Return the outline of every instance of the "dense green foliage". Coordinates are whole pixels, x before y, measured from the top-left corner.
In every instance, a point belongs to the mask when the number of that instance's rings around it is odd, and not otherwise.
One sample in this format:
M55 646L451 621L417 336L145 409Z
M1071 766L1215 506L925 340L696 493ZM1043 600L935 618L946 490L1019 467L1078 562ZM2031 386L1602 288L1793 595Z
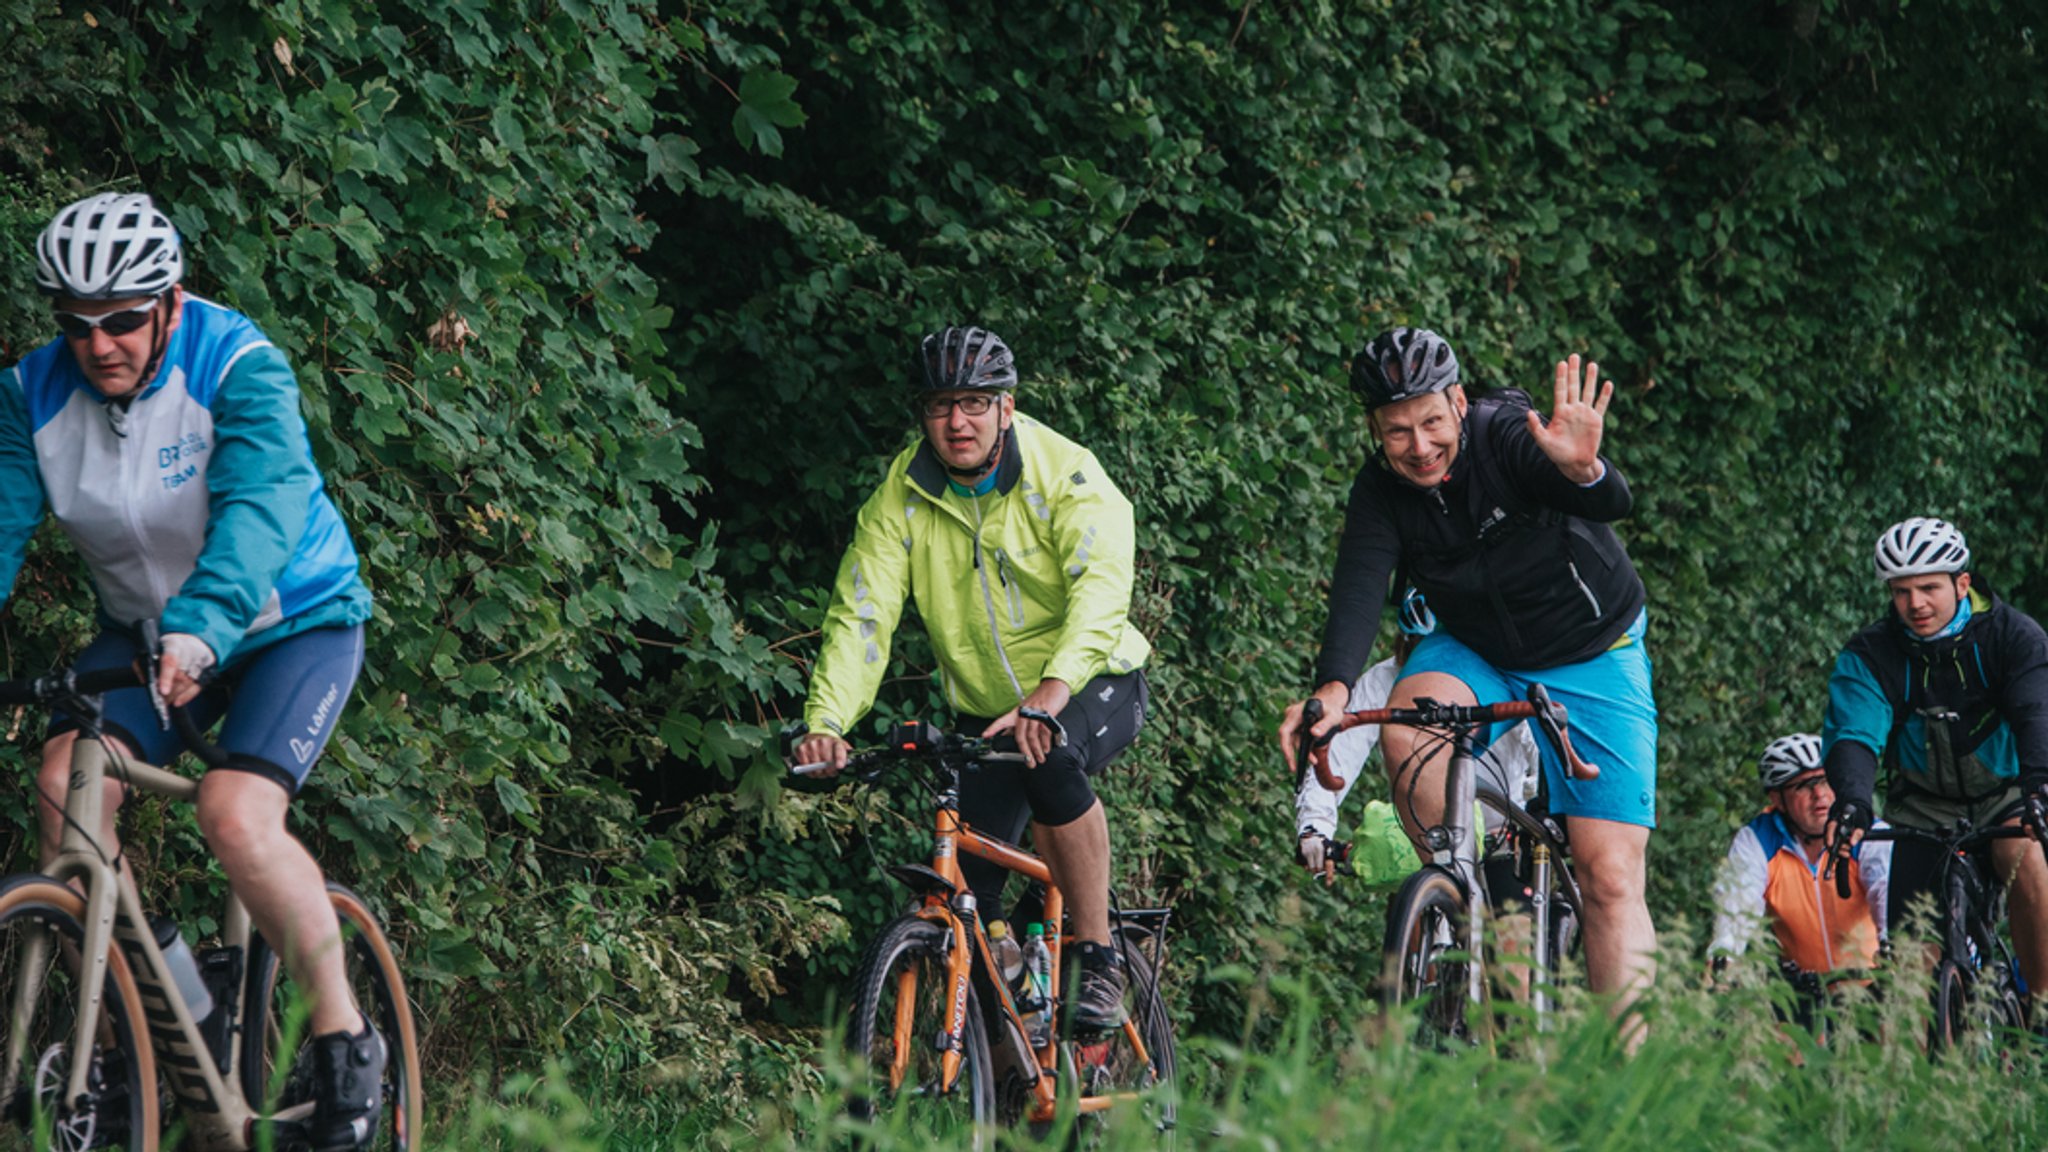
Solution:
M754 26L779 30L776 58L812 119L767 163L727 140L705 140L706 195L662 214L678 372L701 385L689 408L713 444L798 440L803 457L740 452L706 458L727 573L765 629L810 625L860 497L904 436L907 355L920 329L966 316L996 327L1020 350L1024 408L1095 447L1137 501L1144 552L1136 613L1156 641L1157 720L1108 787L1127 897L1177 901L1181 968L1197 1025L1226 1028L1241 1012L1235 991L1192 976L1244 960L1296 890L1288 807L1269 734L1282 702L1305 687L1340 508L1367 444L1343 380L1346 356L1379 328L1412 320L1448 333L1477 382L1543 389L1554 358L1585 349L1620 382L1609 443L1638 496L1624 533L1649 587L1664 725L1652 902L1661 915L1703 917L1708 871L1755 802L1753 756L1773 734L1819 725L1822 680L1840 639L1883 607L1868 570L1868 544L1890 519L1925 511L1961 519L1995 583L2033 607L2048 606L2038 482L2043 375L2040 206L2023 191L2047 160L2034 43L1998 5L1882 14L1862 7L1431 4L1258 6L1153 18L1132 7L763 6ZM770 825L739 892L767 884L833 892L862 925L884 910L883 887L849 839L859 817L827 804ZM1363 991L1350 958L1377 938L1376 904L1341 892L1309 896L1313 916L1282 935L1325 996L1353 1011ZM887 708L937 711L914 654ZM805 968L835 978L853 954L840 949ZM815 1006L832 980L806 983Z
M1709 869L1755 801L1750 764L1770 735L1815 725L1833 648L1883 605L1866 567L1869 541L1892 518L1927 511L1960 519L1996 588L2048 612L2048 518L2041 512L2048 97L2029 13L2011 3L1298 2L1159 10L1144 4L581 0L91 6L56 0L0 0L11 86L0 98L0 243L18 255L57 202L114 183L160 196L192 246L193 287L253 314L298 366L320 455L379 599L369 671L300 822L334 872L383 895L405 942L436 1068L517 1065L566 1049L612 1092L688 1080L687 1099L731 1110L806 1051L866 932L898 899L870 862L917 851L915 824L875 819L849 796L784 795L765 738L797 707L826 587L859 502L910 429L903 388L915 336L969 318L999 330L1021 353L1026 410L1095 449L1138 505L1143 553L1135 615L1155 641L1156 722L1107 783L1125 899L1176 903L1175 1000L1191 1030L1237 1035L1247 1013L1241 971L1279 949L1333 1021L1360 1013L1379 907L1353 890L1303 891L1271 730L1282 703L1305 688L1344 492L1368 445L1343 379L1347 355L1383 326L1422 322L1450 336L1475 382L1541 388L1556 356L1586 350L1620 383L1608 445L1638 495L1624 534L1649 586L1664 728L1652 903L1664 923L1703 915ZM90 635L83 579L47 532L0 627L14 669L42 668ZM45 337L24 260L0 261L0 345L9 360ZM923 649L904 643L880 715L937 712Z

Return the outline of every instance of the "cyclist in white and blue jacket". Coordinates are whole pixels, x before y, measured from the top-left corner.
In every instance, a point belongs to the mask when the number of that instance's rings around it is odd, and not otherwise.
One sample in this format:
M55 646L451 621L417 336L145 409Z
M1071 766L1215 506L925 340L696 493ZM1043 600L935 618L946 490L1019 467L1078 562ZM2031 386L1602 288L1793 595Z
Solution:
M310 1133L318 1149L353 1149L369 1141L380 1106L384 1045L350 995L338 927L318 864L285 826L286 810L331 735L363 663L363 624L372 610L354 546L313 461L294 374L282 354L247 317L182 290L182 246L173 225L146 195L101 194L63 208L38 239L38 286L52 299L59 336L0 377L0 602L12 594L28 542L47 512L56 519L88 566L99 598L100 633L74 664L80 672L129 665L140 656L139 622L154 620L163 636L159 688L174 705L191 704L202 727L223 719L218 741L231 759L201 782L196 813L210 847L265 939L281 942L292 976L312 992L313 1066L322 1086ZM142 761L164 765L179 751L173 735L161 730L146 691L139 688L106 694L104 731ZM44 859L56 853L76 722L59 714L45 743L38 804ZM119 790L110 783L104 836L111 849Z

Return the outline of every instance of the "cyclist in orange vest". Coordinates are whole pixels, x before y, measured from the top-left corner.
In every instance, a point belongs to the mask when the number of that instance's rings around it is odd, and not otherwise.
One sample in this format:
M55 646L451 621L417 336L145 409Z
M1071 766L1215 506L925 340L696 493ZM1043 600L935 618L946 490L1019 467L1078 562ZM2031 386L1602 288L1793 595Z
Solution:
M1717 919L1711 954L1718 958L1742 954L1766 922L1776 937L1784 960L1802 972L1817 975L1872 967L1886 929L1885 913L1890 861L1890 841L1859 844L1848 898L1839 897L1833 878L1823 878L1827 817L1835 798L1822 767L1820 737L1802 732L1772 741L1759 760L1759 777L1770 805L1735 834L1716 893Z

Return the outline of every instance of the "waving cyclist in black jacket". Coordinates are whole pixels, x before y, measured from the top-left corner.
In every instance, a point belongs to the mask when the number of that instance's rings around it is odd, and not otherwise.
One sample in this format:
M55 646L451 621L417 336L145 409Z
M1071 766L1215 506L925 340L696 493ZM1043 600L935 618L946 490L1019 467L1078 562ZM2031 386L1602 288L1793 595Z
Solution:
M1380 446L1358 475L1347 510L1314 692L1332 722L1367 659L1396 570L1427 597L1441 626L1412 655L1389 703L1399 707L1425 697L1453 703L1516 700L1537 680L1568 707L1580 752L1602 770L1595 781L1571 780L1548 746L1542 752L1554 811L1565 815L1583 890L1588 981L1599 991L1629 992L1649 978L1654 934L1645 898L1645 851L1654 822L1656 713L1644 636L1645 588L1608 523L1627 514L1632 502L1626 481L1598 452L1613 386L1575 355L1555 366L1554 407L1547 422L1515 390L1468 401L1451 347L1430 330L1400 328L1376 338L1353 364L1353 378ZM1389 727L1383 735L1386 764L1401 776L1398 794L1415 796L1410 829L1439 822L1446 749L1424 750L1421 785L1410 791L1404 767L1423 738L1412 729ZM1297 704L1285 715L1280 738L1291 759L1302 710Z

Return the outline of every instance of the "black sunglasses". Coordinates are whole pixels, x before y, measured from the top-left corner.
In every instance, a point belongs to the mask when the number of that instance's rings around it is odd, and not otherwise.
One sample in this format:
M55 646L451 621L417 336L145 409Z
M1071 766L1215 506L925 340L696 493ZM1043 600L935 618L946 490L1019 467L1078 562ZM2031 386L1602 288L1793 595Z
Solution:
M154 310L160 301L160 297L153 297L144 303L129 308L94 316L59 310L52 313L62 335L73 340L86 340L96 328L112 337L124 336L138 330L148 323Z

